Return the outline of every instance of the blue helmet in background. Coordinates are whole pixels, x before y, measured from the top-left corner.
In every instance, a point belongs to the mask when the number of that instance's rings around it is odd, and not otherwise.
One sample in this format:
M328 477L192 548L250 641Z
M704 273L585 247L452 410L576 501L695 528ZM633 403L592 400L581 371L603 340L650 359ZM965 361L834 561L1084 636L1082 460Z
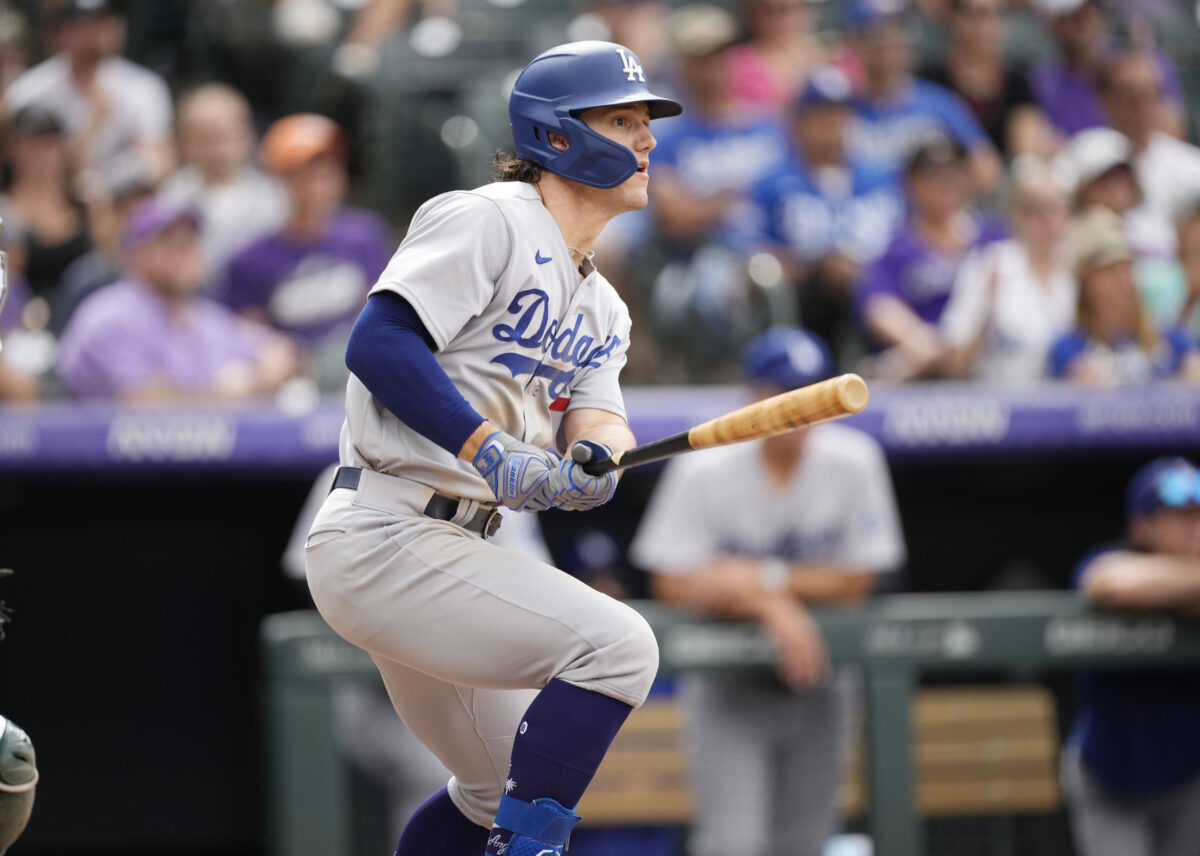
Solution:
M647 87L641 63L633 52L618 44L601 41L581 41L562 45L543 52L526 66L517 79L509 99L510 122L517 156L537 163L563 178L599 188L610 188L622 183L637 171L637 156L629 149L590 129L578 116L580 112L595 107L647 102L652 119L677 115L683 111L679 103L652 94ZM552 131L566 138L570 145L564 152L552 147L547 135Z
M786 391L821 381L833 376L835 372L835 365L827 345L820 337L800 327L783 325L774 325L750 341L742 351L743 375L748 383L771 386Z

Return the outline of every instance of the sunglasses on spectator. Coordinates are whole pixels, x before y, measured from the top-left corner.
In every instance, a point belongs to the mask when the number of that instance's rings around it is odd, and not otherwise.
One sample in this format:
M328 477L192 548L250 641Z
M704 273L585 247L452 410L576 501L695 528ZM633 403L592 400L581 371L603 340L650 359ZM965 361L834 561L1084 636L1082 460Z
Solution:
M1173 509L1200 505L1200 473L1190 468L1179 468L1167 472L1162 475L1157 486L1158 497L1164 507Z

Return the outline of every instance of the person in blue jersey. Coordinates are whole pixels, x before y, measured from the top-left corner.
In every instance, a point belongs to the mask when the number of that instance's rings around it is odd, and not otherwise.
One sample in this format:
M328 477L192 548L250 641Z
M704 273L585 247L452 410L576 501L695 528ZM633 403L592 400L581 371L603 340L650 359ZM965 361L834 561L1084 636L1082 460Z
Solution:
M1061 758L1062 779L1079 856L1195 856L1200 846L1200 672L1196 669L1090 672L1079 676L1081 703ZM1192 462L1179 458L1158 458L1138 470L1129 483L1126 496L1127 536L1123 543L1101 545L1090 552L1076 568L1071 582L1091 601L1104 608L1127 610L1175 610L1192 615L1200 614L1200 473Z
M672 13L671 27L687 112L663 123L658 135L650 209L669 258L653 287L653 311L661 332L683 353L692 372L703 376L724 361L734 360L740 343L738 330L746 326L742 316L748 311L744 229L750 213L750 192L759 180L785 163L790 153L782 123L772 118L746 113L730 95L725 52L737 37L737 23L727 11L711 5L692 5Z
M796 284L799 316L806 328L831 344L835 354L841 354L852 341L855 326L851 298L864 266L880 254L903 216L903 203L895 173L869 166L848 155L845 141L852 84L842 72L829 66L816 69L793 107L791 128L794 149L791 161L759 182L753 194L757 216L761 217L762 238L782 262L788 279Z
M969 206L973 197L966 151L951 138L935 138L919 146L906 164L904 182L909 209L906 221L895 233L885 251L865 271L856 296L858 314L873 353L862 367L863 372L877 378L902 381L940 374L944 353L938 325L962 263L970 251L1007 236L1004 221L974 212Z
M904 0L853 0L849 4L848 28L863 66L864 86L852 104L857 121L854 128L853 143L856 155L886 167L899 168L921 140L936 132L953 138L969 153L971 179L978 191L988 191L996 186L1002 174L1002 165L995 149L984 130L964 102L950 90L914 76L914 54L908 27Z

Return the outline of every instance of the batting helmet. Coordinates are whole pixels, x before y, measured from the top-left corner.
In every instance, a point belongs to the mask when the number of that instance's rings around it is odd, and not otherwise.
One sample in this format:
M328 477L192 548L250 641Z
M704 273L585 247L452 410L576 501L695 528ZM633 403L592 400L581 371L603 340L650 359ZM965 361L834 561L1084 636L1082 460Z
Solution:
M817 382L833 376L835 367L829 349L821 338L803 328L776 324L757 336L746 345L742 355L744 376L749 383L766 385L789 390Z
M33 745L27 734L12 722L0 716L0 856L22 833L31 815L38 776Z
M590 129L577 115L593 107L647 103L652 119L677 115L683 111L680 103L652 94L646 84L644 71L635 53L620 45L599 40L569 43L545 51L527 65L516 80L508 105L515 149L518 156L532 161L563 178L599 188L611 188L625 181L637 171L637 156L629 149ZM547 135L552 132L565 137L570 146L563 152L551 145Z

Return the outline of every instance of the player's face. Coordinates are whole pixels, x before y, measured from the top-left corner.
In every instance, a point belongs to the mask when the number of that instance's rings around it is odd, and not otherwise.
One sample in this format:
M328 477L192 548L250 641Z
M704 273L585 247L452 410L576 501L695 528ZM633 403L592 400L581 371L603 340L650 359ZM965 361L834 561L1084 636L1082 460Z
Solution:
M1164 510L1134 520L1131 531L1132 539L1138 544L1156 552L1175 556L1195 558L1200 556L1200 509L1191 508L1176 510Z
M594 131L633 151L638 161L638 170L622 184L613 189L620 200L619 206L624 210L643 209L648 202L649 164L649 152L658 144L650 130L650 113L648 105L640 102L635 104L600 107L587 110L580 114L580 119Z

